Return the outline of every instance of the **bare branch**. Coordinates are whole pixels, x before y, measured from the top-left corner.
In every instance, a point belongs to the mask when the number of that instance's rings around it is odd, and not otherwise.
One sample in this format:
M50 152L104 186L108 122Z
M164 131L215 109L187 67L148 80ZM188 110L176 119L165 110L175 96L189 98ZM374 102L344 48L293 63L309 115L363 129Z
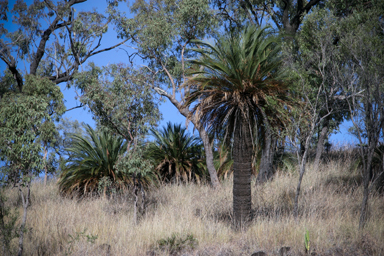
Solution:
M65 110L64 114L65 113L72 110L79 108L84 107L84 104L82 103L78 106L76 106L66 110Z
M94 55L99 54L99 53L111 50L123 44L129 40L127 39L125 39L125 40L113 46L106 48L103 49L96 52L91 53L88 57L87 55L87 58Z

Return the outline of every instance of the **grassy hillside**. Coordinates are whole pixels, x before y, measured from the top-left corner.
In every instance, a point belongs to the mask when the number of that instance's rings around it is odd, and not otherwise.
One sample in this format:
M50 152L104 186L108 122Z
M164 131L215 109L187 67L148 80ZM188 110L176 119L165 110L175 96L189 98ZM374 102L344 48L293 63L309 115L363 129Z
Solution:
M350 169L352 158L343 158L322 166L320 172L313 172L310 164L303 180L300 201L300 217L296 222L292 216L293 202L298 176L294 170L278 171L273 181L261 186L253 185L253 199L254 219L250 227L242 232L234 232L230 227L232 203L232 180L224 181L222 189L214 191L207 185L170 185L151 189L147 196L145 213L140 213L138 223L133 223L133 201L130 195L116 197L109 200L101 198L90 198L78 200L58 196L58 188L53 180L46 188L39 181L33 184L31 205L29 209L25 242L25 255L208 255L248 255L261 250L274 256L282 246L288 246L292 255L304 254L304 237L307 229L310 242L310 251L323 255L384 255L384 196L374 193L369 199L369 220L363 232L358 232L358 221L362 192L359 173ZM15 190L7 190L8 204L12 207L18 207L21 214L20 201ZM12 241L17 247L17 238Z

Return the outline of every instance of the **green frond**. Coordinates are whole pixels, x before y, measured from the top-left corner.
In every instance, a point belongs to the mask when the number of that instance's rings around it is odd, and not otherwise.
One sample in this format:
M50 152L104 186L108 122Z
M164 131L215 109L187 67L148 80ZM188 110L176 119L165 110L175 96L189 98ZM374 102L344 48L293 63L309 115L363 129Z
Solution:
M249 126L252 137L254 127L258 127L258 134L262 135L265 123L269 121L265 117L273 117L273 126L283 121L278 109L290 104L288 93L288 84L284 83L284 75L281 71L280 44L279 39L270 33L268 27L260 29L249 27L236 37L229 35L221 37L213 44L197 40L193 42L203 47L194 50L201 55L200 59L192 60L192 64L198 65L201 69L191 72L188 83L195 87L186 98L186 106L193 106L190 117L194 116L203 123L209 133L213 135L224 134L230 139L235 130L242 125Z
M89 138L85 138L78 135L72 135L73 142L71 147L66 149L69 155L64 168L58 182L60 191L65 194L70 194L76 192L83 194L93 193L98 187L99 181L104 177L108 177L117 184L123 186L129 183L130 179L120 172L117 172L114 167L120 155L121 155L127 150L127 143L121 138L112 135L106 132L97 132L87 125L86 130Z
M196 180L197 174L201 180L201 178L206 176L206 171L204 166L203 151L203 147L200 139L189 135L185 128L182 128L180 124L171 124L169 121L166 126L161 130L150 130L154 138L154 141L150 143L146 153L147 157L153 161L160 176L163 182L177 182L180 178L186 182Z

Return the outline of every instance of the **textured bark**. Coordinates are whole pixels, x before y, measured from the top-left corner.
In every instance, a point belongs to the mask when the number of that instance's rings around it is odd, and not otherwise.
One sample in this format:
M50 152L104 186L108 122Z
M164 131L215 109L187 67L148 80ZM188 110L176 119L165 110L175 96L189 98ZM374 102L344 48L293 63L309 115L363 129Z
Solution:
M294 203L294 209L293 214L295 219L297 219L298 215L298 202L300 194L302 180L305 172L306 158L306 156L304 156L303 155L303 159L300 165L300 171L299 180L296 191ZM306 151L305 154L306 155Z
M234 134L233 153L233 161L234 159L233 168L234 175L233 178L233 224L234 228L238 230L246 227L247 223L251 220L251 185L252 163L252 145L249 128L243 125L241 129L237 129Z
M312 0L308 2L305 6L302 0L298 0L296 8L293 13L289 14L289 10L293 8L292 7L293 1L288 0L284 0L282 1L284 5L281 11L282 15L281 21L283 25L284 29L287 34L294 35L298 29L301 23L304 14L309 12L312 7L316 5L321 1L319 0Z
M24 194L22 190L21 184L18 185L19 192L22 199L23 209L23 215L19 233L19 241L18 256L21 256L23 253L23 243L24 233L27 217L27 210L29 206L30 194L31 177L29 182L28 182L26 186L27 193L24 197Z
M48 170L46 160L47 160L47 156L48 152L47 147L48 146L44 145L44 159L45 163L44 170L45 175L44 176L44 188L47 184L47 182Z
M211 183L214 189L221 187L216 170L213 163L212 143L210 143L209 138L206 132L203 127L198 127L198 130L201 138L203 142L205 151L207 168L210 175Z
M324 147L324 142L328 134L329 126L329 121L327 117L324 121L323 127L320 134L318 142L316 151L316 155L314 165L314 170L317 171L319 166L320 162Z
M138 188L136 184L135 183L133 191L134 197L134 217L133 215L134 224L137 225L137 211L138 195Z
M261 162L260 163L259 173L257 177L257 183L261 184L266 182L272 179L274 173L273 170L273 165L274 145L273 140L271 132L267 128L266 137L266 138L264 146L262 150Z
M146 194L143 186L140 181L140 188L142 197L141 206L142 214L145 214L146 210L145 199L146 201Z
M154 90L159 94L168 98L171 103L178 109L179 113L191 121L199 132L200 137L203 142L205 151L207 168L210 175L211 183L214 189L220 188L221 186L217 174L217 172L214 166L213 161L212 143L209 142L209 137L204 128L195 118L191 118L190 115L189 109L185 107L172 96L160 88L154 86Z

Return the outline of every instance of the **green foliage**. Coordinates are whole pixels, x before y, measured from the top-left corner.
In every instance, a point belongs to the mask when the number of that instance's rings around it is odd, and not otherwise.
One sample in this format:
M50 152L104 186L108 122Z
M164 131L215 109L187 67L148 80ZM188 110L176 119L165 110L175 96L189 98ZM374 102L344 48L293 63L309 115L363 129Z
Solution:
M28 71L32 74L49 78L55 81L68 81L73 74L78 68L80 64L84 63L90 56L94 55L100 46L99 39L107 32L108 24L110 20L107 16L95 10L87 11L76 11L73 7L80 3L76 1L69 2L65 1L26 1L21 0L14 3L13 8L9 10L12 22L17 29L14 31L8 31L9 27L0 26L0 33L1 37L0 42L1 48L5 50L0 53L1 58L10 68L21 60L27 60L31 64ZM22 76L16 69L12 73ZM0 17L7 19L5 12Z
M194 52L186 52L186 47L190 44L192 39L201 39L216 33L215 30L218 26L219 19L215 12L210 6L210 1L206 0L165 0L157 1L155 0L143 1L136 0L130 6L130 11L133 17L129 18L123 13L115 12L114 15L120 36L129 39L131 44L137 49L138 56L142 58L151 70L155 82L161 82L156 86L178 86L177 90L182 90L181 84L185 81L185 72L189 64L184 60L194 55Z
M309 254L310 252L310 241L309 232L307 229L305 233L304 240L305 252Z
M152 184L156 182L157 178L157 174L154 169L153 165L150 160L146 159L143 154L143 149L140 147L136 147L134 150L127 152L119 157L115 167L119 172L129 177L139 179L140 183L145 187L147 187Z
M86 137L87 135L83 128L87 126L84 122L79 123L78 120L72 120L64 116L56 126L58 132L57 136L56 151L59 156L58 162L59 164L59 170L60 170L64 169L62 168L65 164L65 160L64 156L67 154L66 148L68 148L72 147L73 140L73 136L71 135L75 134L81 137Z
M194 248L197 246L198 242L196 238L194 238L193 234L188 234L185 236L180 235L182 234L173 233L171 236L163 239L158 240L157 243L158 244L157 249L161 251L165 251L169 253L169 255L177 255L180 253L184 250L189 250Z
M249 129L252 137L256 136L252 127L256 127L257 133L262 137L265 131L264 125L268 122L275 126L281 123L283 116L278 110L289 109L289 101L287 92L288 86L282 81L283 75L280 69L281 61L279 53L280 49L279 40L270 33L267 28L259 29L250 27L238 36L227 35L220 38L213 44L203 42L198 40L193 42L205 47L193 50L201 54L201 58L191 62L196 65L204 67L204 71L195 70L189 82L199 86L188 95L186 101L188 106L196 103L191 110L194 116L202 122L211 134L220 137L223 133L228 143L231 139L234 131L243 125Z
M110 177L105 176L101 178L98 183L98 190L97 188L98 193L101 197L102 194L105 198L108 195L116 194L117 191L116 190L113 186L113 183Z
M1 160L5 161L6 165L2 169L7 171L2 177L9 181L17 182L28 174L28 176L39 174L45 164L41 154L42 152L42 142L51 143L54 141L55 128L52 122L62 114L64 110L63 97L58 87L52 82L45 78L38 78L29 74L26 79L23 93L17 92L11 90L4 94L0 102L0 144Z
M6 206L6 199L3 193L4 188L0 188L0 249L1 247L0 252L4 255L14 255L14 253L12 253L13 249L12 250L11 243L12 239L17 238L18 236L17 230L18 228L16 224L19 216L18 212L12 212L8 206Z
M66 194L70 194L76 192L80 194L86 194L96 192L98 188L100 180L104 177L109 177L116 185L119 189L123 189L126 185L130 183L130 178L122 172L118 172L114 166L119 158L127 149L127 143L120 137L115 136L105 131L97 132L89 126L86 129L89 139L75 134L72 135L72 143L71 147L67 149L69 156L63 169L59 179L59 185L60 191Z
M76 76L75 83L82 91L81 101L88 106L94 115L94 119L101 125L107 128L113 133L117 133L131 143L142 139L144 135L148 132L149 127L155 126L161 116L158 109L155 95L149 85L151 82L144 69L136 69L120 64L99 68L91 63L88 71L82 72Z
M317 129L320 132L325 125L327 129L326 139L331 132L337 131L339 125L349 116L349 109L344 97L345 92L340 84L337 75L345 64L342 59L340 48L338 44L340 37L338 30L339 19L333 15L330 10L318 8L314 8L312 12L307 14L300 29L297 33L294 45L289 43L284 44L283 50L285 57L285 66L290 76L296 97L300 102L300 108L292 110L289 114L293 121L285 131L296 137L299 144L306 140L310 133L314 134ZM318 138L311 138L316 144Z
M165 182L178 182L181 180L188 182L194 180L199 181L206 177L205 161L203 157L203 147L200 139L197 138L188 134L186 128L182 128L180 125L168 123L162 130L158 131L151 129L152 134L155 140L150 142L146 153L147 157L153 161L162 181Z
M121 36L128 36L127 33L134 35L135 41L138 42L141 52L145 54L152 53L158 55L175 56L172 51L176 50L178 44L197 38L202 38L205 34L210 33L217 23L213 10L209 6L209 1L205 0L191 0L153 1L135 1L131 6L130 11L134 14L134 18L130 19L120 19Z

